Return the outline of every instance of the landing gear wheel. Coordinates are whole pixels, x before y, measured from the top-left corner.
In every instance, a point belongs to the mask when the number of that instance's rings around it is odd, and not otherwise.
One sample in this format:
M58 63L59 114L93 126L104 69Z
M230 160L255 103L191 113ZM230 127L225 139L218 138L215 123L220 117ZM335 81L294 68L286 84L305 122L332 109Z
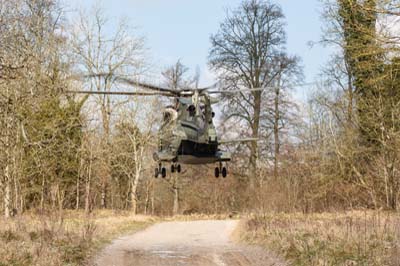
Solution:
M171 166L171 173L174 173L175 171L175 166L173 163Z
M177 166L177 172L180 173L181 173L181 166L179 163Z
M155 178L159 178L158 177L160 173L159 174L159 169L157 168L155 168L154 175Z
M227 170L226 167L223 167L222 170L222 177L225 178L226 178L227 174Z
M161 174L162 178L165 178L166 176L166 172L167 172L165 167L164 166L161 170Z
M220 173L220 169L217 167L216 166L214 173L216 178L219 178Z

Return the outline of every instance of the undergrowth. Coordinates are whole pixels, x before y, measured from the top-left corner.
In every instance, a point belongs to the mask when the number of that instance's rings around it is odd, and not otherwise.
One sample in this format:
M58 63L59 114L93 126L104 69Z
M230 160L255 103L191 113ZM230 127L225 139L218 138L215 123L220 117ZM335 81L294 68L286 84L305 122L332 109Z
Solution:
M338 265L349 266L396 266L400 265L400 251L399 247L400 231L400 217L397 213L371 212L330 213L318 214L268 214L254 215L243 224L242 238L249 243L260 244L276 252L288 260L292 265L301 266L334 266Z
M0 219L0 266L34 266L83 265L87 265L92 254L111 240L119 235L130 232L134 232L144 228L153 222L151 218L139 216L133 216L126 212L121 212L103 211L92 214L89 218L80 212L66 212L60 220L60 217L48 215L22 215L8 220L4 219Z

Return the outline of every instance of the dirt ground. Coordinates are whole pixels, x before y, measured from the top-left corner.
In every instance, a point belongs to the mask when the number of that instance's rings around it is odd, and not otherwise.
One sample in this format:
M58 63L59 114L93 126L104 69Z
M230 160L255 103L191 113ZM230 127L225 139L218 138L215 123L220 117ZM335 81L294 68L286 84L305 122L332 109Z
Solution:
M246 246L234 243L231 239L231 235L238 224L238 221L227 220L225 221L209 220L207 221L171 222L165 222L154 225L143 231L129 236L122 237L116 240L102 251L95 259L95 265L100 266L175 266L181 265L190 266L279 266L286 265L278 259L261 248Z

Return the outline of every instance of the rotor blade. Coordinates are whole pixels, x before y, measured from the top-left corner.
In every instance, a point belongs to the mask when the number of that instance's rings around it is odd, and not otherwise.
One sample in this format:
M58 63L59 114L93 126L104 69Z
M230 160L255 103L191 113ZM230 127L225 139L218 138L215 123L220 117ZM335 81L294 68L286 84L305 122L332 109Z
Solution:
M217 83L219 82L215 83L212 85L207 87L199 88L198 89L199 91L203 91L216 88L217 87L219 83Z
M83 75L83 77L114 77L114 79L118 82L125 83L125 84L137 87L142 87L140 88L161 92L166 92L171 93L176 95L179 94L179 91L174 90L153 85L141 82L127 78L115 75L108 73L97 73L95 74Z
M116 77L116 80L127 84L133 86L142 87L142 88L160 92L166 92L174 94L179 94L179 91L165 88L148 84L141 82L135 81L127 78L121 77Z
M224 140L218 141L220 145L221 144L238 143L252 142L257 141L261 141L257 138L247 138L245 139L228 140Z
M233 94L241 92L245 92L262 91L266 89L264 88L255 88L251 89L244 89L234 90L218 91L209 91L208 94Z
M172 95L168 93L156 92L128 92L108 91L67 91L64 93L73 94L82 94L101 95L118 95L137 96L160 96L173 97L177 97L174 95Z

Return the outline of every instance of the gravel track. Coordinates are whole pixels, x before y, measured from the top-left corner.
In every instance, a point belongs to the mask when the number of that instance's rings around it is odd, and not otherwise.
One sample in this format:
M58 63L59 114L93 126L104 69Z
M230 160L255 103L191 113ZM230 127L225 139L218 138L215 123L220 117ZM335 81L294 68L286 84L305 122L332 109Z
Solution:
M241 245L232 242L230 238L232 233L238 224L238 221L228 220L223 221L215 220L209 220L207 221L173 222L165 222L154 225L141 232L114 240L112 244L105 248L95 259L95 265L100 266L210 266L282 266L286 265L272 255L261 248Z

